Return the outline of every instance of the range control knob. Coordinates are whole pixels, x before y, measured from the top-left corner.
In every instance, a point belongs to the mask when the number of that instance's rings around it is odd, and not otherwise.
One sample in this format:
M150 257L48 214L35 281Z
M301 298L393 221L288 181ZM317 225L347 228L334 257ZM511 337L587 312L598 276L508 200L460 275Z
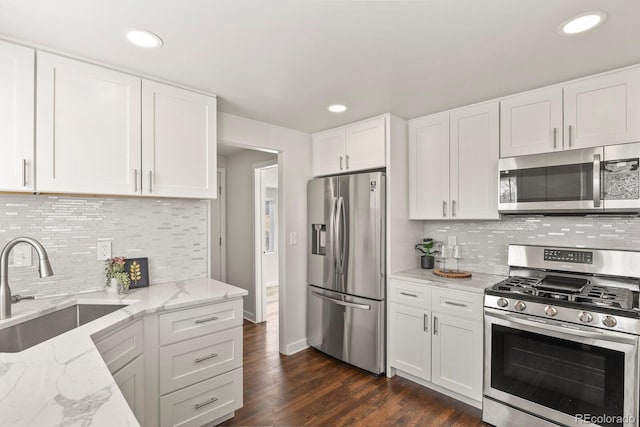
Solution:
M602 320L602 322L605 326L610 327L615 327L617 324L617 320L613 317L609 316L605 316Z
M524 311L526 309L526 305L525 303L521 301L517 301L514 306L516 310L520 311Z
M506 307L508 304L508 300L504 298L499 298L497 301L497 305L502 308Z
M552 317L557 315L558 313L558 311L556 307L550 306L546 306L544 310L545 314Z
M582 311L584 312L580 312L578 316L579 320L584 323L588 323L592 322L593 318L592 314Z

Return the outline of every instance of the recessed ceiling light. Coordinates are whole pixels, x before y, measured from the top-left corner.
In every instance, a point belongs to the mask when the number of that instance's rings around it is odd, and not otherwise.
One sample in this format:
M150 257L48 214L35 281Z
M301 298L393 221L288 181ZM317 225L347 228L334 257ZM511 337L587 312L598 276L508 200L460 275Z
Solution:
M162 46L163 42L161 38L155 34L145 30L134 29L132 30L126 30L125 35L126 39L131 43L139 47L148 48L158 48Z
M607 18L607 13L600 11L592 11L594 12L589 12L578 15L562 23L558 28L558 32L563 35L571 35L581 33L592 29L602 24Z
M347 110L347 108L345 105L339 104L334 104L327 107L330 112L336 113L340 113L343 112Z

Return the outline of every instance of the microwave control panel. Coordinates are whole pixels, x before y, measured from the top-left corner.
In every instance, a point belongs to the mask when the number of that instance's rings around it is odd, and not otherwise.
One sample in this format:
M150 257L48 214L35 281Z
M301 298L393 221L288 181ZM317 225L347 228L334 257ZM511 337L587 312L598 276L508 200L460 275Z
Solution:
M544 249L544 260L548 261L567 262L585 264L593 264L593 252L587 251L559 250L551 249Z

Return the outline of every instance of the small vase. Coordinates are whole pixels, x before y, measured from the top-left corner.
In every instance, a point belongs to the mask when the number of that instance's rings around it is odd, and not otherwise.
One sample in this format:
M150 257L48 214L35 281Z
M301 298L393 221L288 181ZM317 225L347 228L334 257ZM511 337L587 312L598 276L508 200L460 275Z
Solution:
M432 256L428 255L424 255L422 256L421 257L421 268L426 269L433 269L435 264L435 258Z
M106 287L106 290L108 294L116 295L120 293L120 286L116 278L111 278L110 280L109 278L109 283Z

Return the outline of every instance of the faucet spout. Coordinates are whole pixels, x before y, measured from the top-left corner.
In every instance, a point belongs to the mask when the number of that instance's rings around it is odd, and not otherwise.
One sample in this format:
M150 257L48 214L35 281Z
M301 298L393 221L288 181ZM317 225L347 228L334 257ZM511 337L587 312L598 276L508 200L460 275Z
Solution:
M39 258L39 274L41 278L48 277L53 275L53 271L48 258L48 254L40 242L30 237L18 237L8 242L5 246L0 254L0 320L11 318L11 293L8 281L8 262L9 254L13 248L20 243L24 243L28 244L34 248Z

